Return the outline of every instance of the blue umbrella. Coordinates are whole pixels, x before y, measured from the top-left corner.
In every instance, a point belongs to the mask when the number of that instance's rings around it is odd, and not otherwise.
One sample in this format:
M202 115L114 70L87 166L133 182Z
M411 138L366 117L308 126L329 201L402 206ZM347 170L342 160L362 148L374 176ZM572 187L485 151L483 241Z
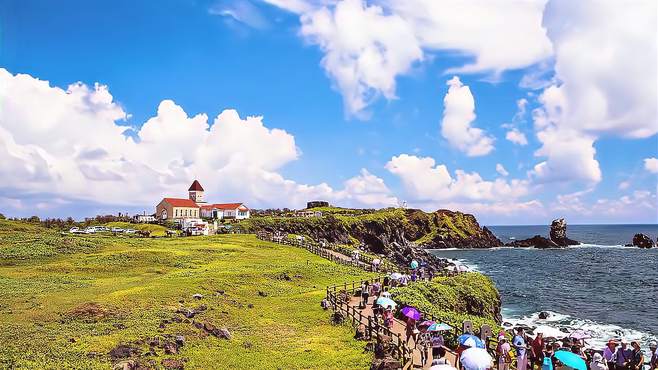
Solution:
M417 261L416 260L412 260L410 264L410 268L413 269L417 269L419 265Z
M397 303L391 299L389 298L383 297L381 297L377 299L376 303L381 306L384 307L389 307L393 308L397 306Z
M586 362L578 355L574 353L562 350L560 350L555 352L554 356L563 364L566 366L576 370L587 370Z
M485 348L485 344L483 343L481 339L473 335L468 334L464 334L459 337L458 336L458 341L461 346L475 348L480 348L484 349Z
M427 330L430 331L447 331L452 330L452 327L444 323L433 323L433 324L429 326Z

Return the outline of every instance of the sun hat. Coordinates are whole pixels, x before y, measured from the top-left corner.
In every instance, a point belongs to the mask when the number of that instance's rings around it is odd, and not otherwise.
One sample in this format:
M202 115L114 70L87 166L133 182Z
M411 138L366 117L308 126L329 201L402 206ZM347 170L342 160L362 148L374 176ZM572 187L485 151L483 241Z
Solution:
M655 348L658 347L658 343L655 341L653 341L649 343L649 347L651 348Z

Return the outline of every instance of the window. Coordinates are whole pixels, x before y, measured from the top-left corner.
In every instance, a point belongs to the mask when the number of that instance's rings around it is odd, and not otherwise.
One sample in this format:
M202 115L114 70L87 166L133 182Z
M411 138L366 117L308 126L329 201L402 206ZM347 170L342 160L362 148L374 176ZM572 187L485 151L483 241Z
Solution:
M175 216L178 217L178 209L175 209Z

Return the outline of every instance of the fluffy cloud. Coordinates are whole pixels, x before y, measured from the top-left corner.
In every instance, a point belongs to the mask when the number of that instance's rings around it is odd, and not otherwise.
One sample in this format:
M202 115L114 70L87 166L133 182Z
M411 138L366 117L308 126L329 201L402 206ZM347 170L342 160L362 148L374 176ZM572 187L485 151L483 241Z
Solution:
M500 174L500 175L505 177L509 175L509 173L502 164L498 163L497 165L496 163L496 172Z
M653 157L649 158L644 159L644 168L648 171L652 173L658 173L658 159Z
M479 202L484 201L497 202L516 199L529 194L529 183L525 180L511 180L497 179L493 181L484 180L477 172L470 173L460 170L455 170L455 177L452 176L445 165L437 165L432 157L420 157L404 154L392 158L386 165L387 170L400 178L406 190L412 201L420 203L425 202L450 201L457 202Z
M657 79L656 20L656 3L650 0L629 2L620 7L617 1L585 1L553 0L547 4L543 21L555 50L555 83L544 90L540 98L541 107L533 112L537 137L543 145L535 154L546 159L535 167L534 175L546 181L561 180L578 180L594 183L601 181L601 173L593 145L598 138L605 135L614 135L632 138L645 138L658 133L657 88L655 83L646 83Z
M265 127L262 116L241 118L235 110L223 110L210 125L206 114L191 117L172 100L161 101L154 117L150 118L132 135L123 135L128 128L120 124L129 116L114 100L106 86L96 85L92 88L80 83L72 84L65 90L26 75L14 75L0 68L0 100L4 103L0 115L0 175L4 178L0 190L6 199L21 199L33 194L49 194L51 199L74 200L108 205L129 206L141 205L150 208L162 195L183 196L192 178L197 178L204 184L211 198L219 201L242 200L253 206L301 206L310 198L326 199L341 204L376 206L396 204L396 200L380 179L365 170L345 183L346 188L335 190L326 184L306 185L285 178L277 172L280 168L298 158L300 154L293 136L283 130ZM46 204L50 200L34 200L33 205Z
M476 119L475 111L475 103L474 98L468 86L463 85L458 77L456 75L446 83L450 87L444 98L444 107L443 118L441 126L441 134L451 145L470 156L480 156L488 154L494 149L493 144L493 138L489 136L481 129L472 127L472 122Z
M516 128L513 128L506 133L506 139L511 142L518 145L524 146L528 144L527 138L526 138L525 134L520 131Z
M645 190L639 190L614 199L604 198L591 200L583 199L592 191L584 191L557 196L556 202L549 207L553 213L558 212L568 217L573 222L579 222L595 220L599 222L618 222L619 219L629 223L636 222L654 222L658 221L658 200L655 193Z
M458 66L452 71L467 72L487 72L496 75L507 69L523 68L551 56L551 45L541 25L541 18L545 0L505 3L420 0L378 0L366 2L362 0L337 0L333 1L313 0L264 0L271 4L299 14L302 26L300 34L306 41L319 46L325 54L322 65L334 82L336 89L342 93L348 114L363 118L368 116L364 111L370 102L382 95L388 99L395 98L395 80L397 76L408 73L414 64L423 61L436 50L456 51L474 59L466 65Z

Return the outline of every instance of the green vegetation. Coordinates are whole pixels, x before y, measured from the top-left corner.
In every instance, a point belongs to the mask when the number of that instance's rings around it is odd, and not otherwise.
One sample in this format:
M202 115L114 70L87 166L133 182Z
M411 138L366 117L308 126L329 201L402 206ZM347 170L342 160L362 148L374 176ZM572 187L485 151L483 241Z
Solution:
M148 339L170 335L185 335L186 342L177 354L165 354L162 348L157 348L154 355L140 357L140 361L160 367L163 359L186 359L185 368L198 369L224 368L236 369L347 369L367 367L372 355L363 351L363 344L352 340L352 331L348 326L331 326L328 313L319 307L325 286L368 277L365 272L325 260L302 249L260 241L252 235L224 235L188 238L123 238L99 235L69 236L31 224L2 220L0 224L0 326L0 368L77 369L109 369L112 361L107 354L119 344L128 344L148 353ZM180 309L194 309L206 304L207 309L192 319L227 328L233 337L229 340L217 338L196 327L175 312ZM196 292L204 295L200 301L191 298Z
M433 315L439 320L459 328L464 320L470 320L477 329L484 324L488 324L496 333L500 328L497 322L501 303L498 292L492 280L486 276L478 273L459 274L454 277L439 277L430 282L420 282L406 287L392 288L391 293L395 301L401 304L415 307L422 311Z

